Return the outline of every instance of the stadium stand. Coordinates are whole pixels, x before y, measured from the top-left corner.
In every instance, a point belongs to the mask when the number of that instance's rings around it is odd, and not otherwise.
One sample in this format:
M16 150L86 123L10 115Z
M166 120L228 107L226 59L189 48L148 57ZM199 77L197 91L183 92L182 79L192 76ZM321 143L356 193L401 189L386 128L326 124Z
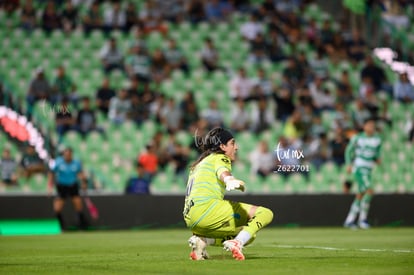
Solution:
M230 111L234 104L229 95L229 81L241 65L246 69L248 77L255 79L258 66L263 68L271 81L276 95L283 88L290 89L295 107L302 112L310 95L306 93L307 85L298 87L297 82L310 83L314 78L314 73L306 63L300 63L304 75L292 83L285 79L291 76L285 60L272 61L268 58L258 64L248 61L253 46L240 36L240 28L248 21L249 13L254 12L261 16L260 22L266 27L266 35L276 25L270 23L273 16L282 27L277 30L282 56L295 58L303 51L308 63L315 58L317 52L322 49L330 78L324 79L323 87L336 97L342 71L349 72L353 100L345 106L344 135L354 129L351 117L353 101L360 96L361 82L360 74L365 65L364 61L354 62L346 57L340 60L321 43L307 38L307 23L313 20L317 27L315 37L319 36L324 22L331 22L332 30L341 30L340 22L311 1L287 1L287 6L275 5L274 11L264 10L262 4L273 1L251 1L244 8L237 6L219 22L210 22L206 19L196 24L191 23L185 10L173 20L165 20L166 33L152 31L144 34L143 42L150 59L156 49L166 50L169 37L174 38L190 67L188 74L178 69L170 71L164 64L166 78L159 83L151 81L147 84L140 78L140 99L150 115L145 121L138 123L128 120L116 126L102 113L97 114L97 124L105 129L106 135L93 132L83 138L77 131L69 131L60 141L56 129L55 115L61 103L41 100L34 105L32 121L50 139L54 149L66 144L74 148L75 155L81 159L91 180L91 188L104 193L122 193L127 180L134 171L134 164L138 156L152 140L157 131L162 131L163 137L161 152L168 155L166 162L159 166L151 187L152 193L185 193L185 179L175 174L177 162L172 155L175 149L169 142L170 136L175 135L178 142L192 151L188 163L197 158L197 151L193 143L195 130L202 134L204 124L200 122L188 129L182 128L176 133L169 133L158 113L171 114L162 102L162 95L180 103L188 90L194 94L197 110L200 115L208 106L209 99L216 98L226 126L230 126ZM6 94L13 99L15 109L26 115L29 107L26 101L28 86L37 68L42 67L49 82L53 83L57 67L63 65L68 76L73 80L79 97L86 96L93 99L104 78L99 52L110 36L116 38L127 62L132 44L136 44L134 31L94 29L88 34L82 28L82 20L78 19L78 26L71 33L59 28L48 33L40 27L40 16L43 12L45 2L33 0L38 17L38 26L29 32L21 27L21 8L9 14L0 8L0 39L1 43L0 80ZM286 122L276 118L264 131L258 133L248 130L236 133L240 159L235 165L234 173L248 182L249 193L342 193L342 183L346 178L344 168L336 166L329 158L319 170L314 167L310 156L303 164L311 165L307 177L297 174L285 178L277 173L264 178L251 173L248 156L260 140L267 140L274 149L280 137L287 134L284 129ZM404 103L394 100L391 93L377 91L375 99L379 112L392 123L381 123L381 134L384 138L382 166L374 171L378 190L385 193L402 192L414 192L413 145L407 141L408 135L404 129L408 119L414 117L414 102ZM410 24L405 27L396 27L384 19L381 46L396 47L400 45L404 60L410 62L410 50L414 49L412 4L405 12ZM209 73L203 69L200 56L204 41L207 36L213 40L219 54L219 63L222 69ZM27 180L20 178L18 187L1 187L0 192L46 192L46 175L37 175ZM328 110L318 110L314 109L311 117L320 115L324 131L331 140L334 131L333 125L341 119L340 109ZM146 13L162 12L162 1L157 1L154 10L148 10L143 1L133 1L141 24L153 23ZM125 72L115 70L108 74L114 89L128 88L130 80ZM22 144L13 141L4 133L0 131L0 151L7 146L18 159ZM393 69L377 58L374 63L384 70L389 84L393 85L398 78ZM85 3L78 6L80 19L91 11ZM113 5L108 1L99 1L101 13L105 13ZM254 98L247 102L247 109L251 112L258 107ZM277 105L269 96L270 108L273 113ZM75 115L78 109L75 104L68 107ZM304 145L301 135L295 142ZM135 60L137 67L146 65ZM367 54L374 46L366 46ZM10 106L10 102L2 98L4 104ZM155 67L150 67L151 73L156 73ZM302 113L302 124L307 117ZM343 36L351 30L342 30ZM384 31L387 26L391 31Z

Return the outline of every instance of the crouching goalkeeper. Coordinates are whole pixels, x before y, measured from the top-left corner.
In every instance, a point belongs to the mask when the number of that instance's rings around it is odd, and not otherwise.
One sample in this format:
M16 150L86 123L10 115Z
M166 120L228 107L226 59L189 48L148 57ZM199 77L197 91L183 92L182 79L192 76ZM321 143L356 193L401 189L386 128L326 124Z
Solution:
M231 173L231 161L234 161L238 147L231 133L223 128L214 128L203 138L202 147L203 151L200 157L191 167L188 181L183 215L187 226L191 229L193 235L189 240L189 244L192 249L190 256L192 260L201 260L209 258L205 247L209 245L223 245L224 249L231 252L233 257L237 260L244 260L243 247L253 241L258 231L270 223L274 216L270 209L260 206L224 200L225 191L239 190L244 192L245 188L244 182L235 178Z

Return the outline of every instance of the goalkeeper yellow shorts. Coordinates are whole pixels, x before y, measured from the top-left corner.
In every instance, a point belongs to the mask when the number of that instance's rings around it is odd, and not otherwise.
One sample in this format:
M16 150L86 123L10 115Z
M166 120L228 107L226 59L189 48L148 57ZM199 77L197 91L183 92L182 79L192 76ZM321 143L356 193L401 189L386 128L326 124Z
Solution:
M249 214L254 206L250 204L243 203L224 200L212 200L211 202L197 206L197 205L192 206L188 213L184 218L187 225L192 231L196 235L212 238L223 238L237 235L240 230L246 225L249 219Z

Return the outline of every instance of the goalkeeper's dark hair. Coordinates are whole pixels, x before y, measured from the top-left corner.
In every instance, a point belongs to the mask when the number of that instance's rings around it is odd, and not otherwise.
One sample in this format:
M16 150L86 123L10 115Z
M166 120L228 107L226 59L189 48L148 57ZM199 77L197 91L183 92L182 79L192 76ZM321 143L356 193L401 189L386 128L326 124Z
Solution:
M193 170L197 164L201 162L204 158L213 153L220 153L224 154L225 153L220 147L221 144L226 144L229 140L233 138L233 135L228 131L220 127L216 127L208 132L204 137L196 137L196 145L200 147L202 152L198 159L191 165L190 169Z

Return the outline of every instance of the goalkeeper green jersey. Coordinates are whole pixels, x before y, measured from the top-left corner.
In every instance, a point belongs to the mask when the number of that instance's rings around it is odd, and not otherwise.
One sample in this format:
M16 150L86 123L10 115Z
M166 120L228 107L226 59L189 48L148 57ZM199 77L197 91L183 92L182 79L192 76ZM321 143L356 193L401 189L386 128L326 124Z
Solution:
M346 148L345 156L346 162L348 165L352 163L354 170L360 168L367 168L372 169L376 162L379 158L381 145L381 138L377 135L368 136L364 133L360 133L354 136L353 136Z
M224 198L225 190L225 183L220 180L219 177L222 172L227 171L231 172L231 161L228 156L221 154L211 154L204 158L190 173L187 185L187 195L186 200L191 199L194 203L201 204L216 199L222 200Z

